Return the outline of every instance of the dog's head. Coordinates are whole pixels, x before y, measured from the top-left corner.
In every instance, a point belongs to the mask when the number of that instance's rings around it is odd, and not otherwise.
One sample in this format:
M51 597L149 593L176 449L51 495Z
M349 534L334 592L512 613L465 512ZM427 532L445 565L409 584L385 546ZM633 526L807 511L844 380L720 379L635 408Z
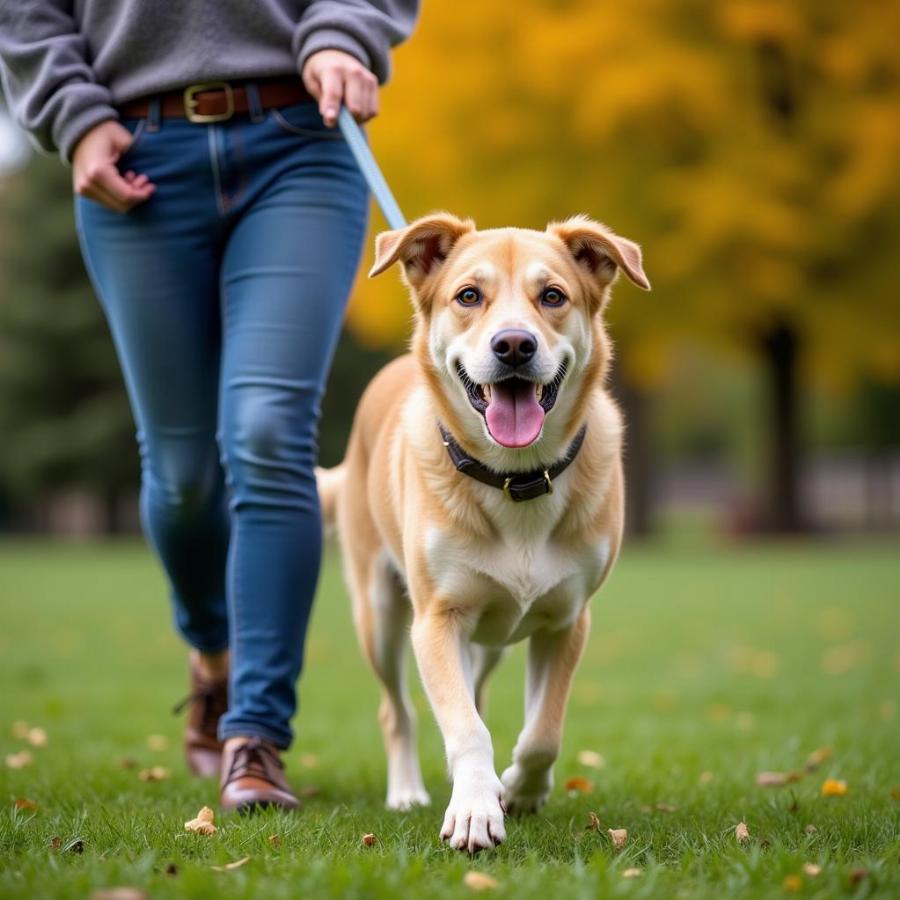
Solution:
M589 395L602 379L610 354L601 314L619 270L641 288L649 289L638 245L581 215L549 226L544 232L513 228L477 231L473 222L441 212L421 218L403 229L381 233L376 240L376 257L371 276L400 261L418 316L412 345L436 394L440 414L458 438L490 455L485 462L531 465L558 455L560 444ZM509 451L519 451L512 462Z

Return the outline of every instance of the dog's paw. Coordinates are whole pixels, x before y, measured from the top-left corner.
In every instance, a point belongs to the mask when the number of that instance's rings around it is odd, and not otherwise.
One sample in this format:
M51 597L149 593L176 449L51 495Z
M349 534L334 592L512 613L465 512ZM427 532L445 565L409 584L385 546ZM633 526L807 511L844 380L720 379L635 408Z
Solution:
M494 775L491 783L486 785L464 784L455 784L450 803L446 811L440 837L449 843L451 847L474 854L483 849L492 849L506 839L504 824L504 811L500 797L502 786Z
M503 786L502 799L507 812L512 815L536 813L546 803L553 785L552 768L535 772L527 772L514 763L502 773L501 780Z
M430 805L430 796L424 788L412 786L389 790L386 802L386 808L391 810L406 811L416 807L422 807Z

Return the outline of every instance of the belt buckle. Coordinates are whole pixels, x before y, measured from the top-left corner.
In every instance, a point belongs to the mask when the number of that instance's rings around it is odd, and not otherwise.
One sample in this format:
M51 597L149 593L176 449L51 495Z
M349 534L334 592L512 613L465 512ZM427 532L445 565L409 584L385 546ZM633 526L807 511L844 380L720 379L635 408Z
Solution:
M192 123L205 124L219 122L228 120L233 116L235 111L233 90L230 84L223 81L191 85L184 90L184 105L186 118ZM195 111L199 103L196 95L203 92L222 91L226 98L226 109L223 113L201 115Z

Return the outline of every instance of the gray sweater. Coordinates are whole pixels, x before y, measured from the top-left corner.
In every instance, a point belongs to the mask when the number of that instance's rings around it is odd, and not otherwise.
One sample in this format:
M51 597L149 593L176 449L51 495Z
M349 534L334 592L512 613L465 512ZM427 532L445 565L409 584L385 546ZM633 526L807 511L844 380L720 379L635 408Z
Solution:
M80 136L101 121L117 118L116 106L138 97L202 82L297 74L310 54L330 47L354 55L384 83L389 76L389 49L410 35L417 15L419 0L0 0L0 66L6 98L17 120L44 150L58 150L67 161Z

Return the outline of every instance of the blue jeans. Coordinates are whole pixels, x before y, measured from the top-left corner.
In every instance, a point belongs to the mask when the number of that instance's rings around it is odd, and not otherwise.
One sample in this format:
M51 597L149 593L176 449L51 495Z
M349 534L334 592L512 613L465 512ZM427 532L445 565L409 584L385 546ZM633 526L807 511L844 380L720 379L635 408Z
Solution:
M142 462L141 522L168 575L178 630L192 647L207 653L231 649L230 709L219 725L219 737L259 736L283 748L289 745L306 629L319 573L323 530L314 475L320 402L361 251L367 216L367 188L346 144L337 131L325 128L314 104L308 103L210 125L159 117L154 104L147 119L122 122L136 137L119 168L147 174L158 187L152 199L122 216L82 197L76 200L76 216L84 259L110 326L132 406Z

